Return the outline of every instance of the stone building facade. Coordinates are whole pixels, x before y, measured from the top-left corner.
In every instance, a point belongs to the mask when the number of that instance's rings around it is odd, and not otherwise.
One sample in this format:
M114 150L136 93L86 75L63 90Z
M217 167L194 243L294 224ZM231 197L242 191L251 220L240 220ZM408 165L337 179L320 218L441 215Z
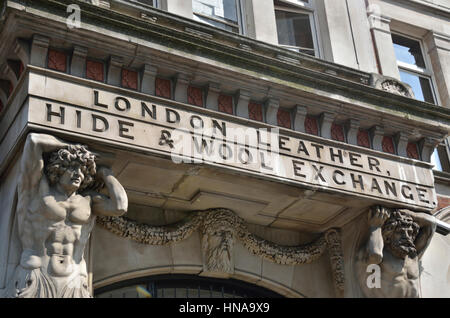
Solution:
M4 0L0 2L0 268L0 296L5 297L346 297L450 297L450 168L448 139L450 124L450 7L448 0L95 0Z

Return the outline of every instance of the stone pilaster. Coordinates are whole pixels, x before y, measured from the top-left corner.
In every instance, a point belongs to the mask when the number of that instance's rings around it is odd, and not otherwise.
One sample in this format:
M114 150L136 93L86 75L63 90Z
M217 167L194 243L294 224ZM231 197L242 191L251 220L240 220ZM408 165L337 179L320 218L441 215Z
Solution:
M209 109L213 110L218 111L218 100L220 93L220 84L215 82L209 82L207 89L206 108Z
M107 84L118 86L122 85L121 84L121 72L123 64L123 58L116 56L110 56L109 62L108 63Z
M379 151L383 151L382 143L384 135L384 129L380 126L375 126L370 129L370 134L372 139L372 143L373 149Z
M302 132L306 132L305 127L305 121L307 113L307 107L298 105L295 106L294 115L294 129L297 131Z
M182 73L178 73L174 81L175 83L175 90L174 99L179 102L183 103L187 103L187 89L189 84L189 80L187 75Z
M278 124L277 117L279 106L279 100L274 98L269 98L266 103L266 122L269 124L277 126Z
M245 118L249 118L249 111L248 106L251 96L251 92L242 89L238 91L237 98L236 115Z
M155 82L157 73L157 69L154 65L145 64L142 71L141 92L147 94L151 95L155 95Z
M387 17L382 15L378 12L374 11L368 11L368 17L375 47L377 57L378 57L379 66L380 70L383 75L392 77L400 80L400 75L398 69L394 48L391 35L390 26L391 19Z
M395 136L395 140L397 152L398 155L403 157L407 157L407 148L408 144L409 134L408 134L404 132L398 132Z
M50 40L48 39L50 38L37 34L36 33L33 37L31 47L30 60L30 64L40 67L46 67L48 49Z
M331 127L336 115L332 113L329 113L325 112L320 115L319 121L320 129L320 135L325 138L330 139L331 139Z
M70 71L71 75L82 77L86 76L85 75L86 69L86 59L88 51L87 48L79 46L75 46L73 50L71 62L71 66Z
M358 120L354 119L349 119L346 124L347 136L347 142L350 144L354 145L358 145L358 133L360 125L360 123Z

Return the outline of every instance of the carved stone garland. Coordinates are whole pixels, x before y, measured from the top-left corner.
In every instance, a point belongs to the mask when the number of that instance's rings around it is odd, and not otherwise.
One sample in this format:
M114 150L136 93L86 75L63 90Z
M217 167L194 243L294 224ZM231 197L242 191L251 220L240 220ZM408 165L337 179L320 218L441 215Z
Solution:
M297 246L282 246L258 237L249 232L244 221L231 210L218 208L194 212L184 220L171 226L152 226L135 222L124 217L97 217L97 223L107 230L119 236L131 239L142 244L155 245L165 245L184 240L200 228L203 237L202 244L205 261L204 269L211 272L218 271L232 274L234 266L232 254L228 252L235 238L239 239L246 248L254 254L272 262L283 265L296 265L310 263L318 259L328 249L337 296L343 296L344 288L344 263L339 230L331 229L324 233L316 240L308 244Z

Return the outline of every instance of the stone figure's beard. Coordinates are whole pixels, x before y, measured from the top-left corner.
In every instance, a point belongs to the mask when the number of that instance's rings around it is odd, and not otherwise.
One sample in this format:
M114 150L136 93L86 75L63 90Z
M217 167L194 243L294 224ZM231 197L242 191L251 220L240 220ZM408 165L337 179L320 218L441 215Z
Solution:
M231 267L231 245L226 242L222 242L214 247L210 248L207 258L209 263L208 266L209 270L216 271L226 272L230 271Z
M412 240L408 239L402 239L400 240L391 242L390 246L391 250L394 255L395 256L404 259L407 255L411 258L415 258L417 255L417 251L414 244Z

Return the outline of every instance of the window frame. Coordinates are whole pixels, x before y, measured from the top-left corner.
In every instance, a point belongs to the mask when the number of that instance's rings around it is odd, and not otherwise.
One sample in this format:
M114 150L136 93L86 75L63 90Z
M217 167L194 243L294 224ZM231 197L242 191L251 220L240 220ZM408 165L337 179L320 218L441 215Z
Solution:
M274 4L274 10L277 11L291 12L294 13L307 14L309 17L310 26L312 35L313 44L314 48L312 49L286 45L278 44L278 46L291 50L295 48L301 50L314 50L314 55L309 55L318 58L322 58L321 46L319 45L320 41L320 31L319 27L317 14L317 10L314 1L316 0L311 0L307 3L300 1L296 2L288 0L276 0L279 2L286 4L286 6L282 6ZM305 54L310 54L303 52L299 52ZM288 6L293 6L297 8L294 8ZM278 36L278 30L277 32L277 38Z
M192 12L193 16L199 16L202 18L211 20L219 23L224 24L233 28L237 28L238 32L237 33L229 30L224 29L214 25L209 24L205 22L200 21L193 19L197 22L206 24L212 27L215 27L225 31L233 33L233 34L246 35L247 32L244 19L244 10L243 1L239 0L234 0L236 5L237 13L237 24L230 22L225 19L218 18L214 16L210 16L199 13L194 12L193 7L193 0L191 0Z
M151 1L155 4L151 5L142 2L139 0L126 0L129 2L133 4L144 6L144 7L155 8L159 9L160 4L160 0L153 0Z
M429 81L431 90L432 96L434 100L433 104L437 106L441 105L441 103L438 94L437 94L435 85L436 81L434 75L432 71L431 63L429 55L425 52L425 46L422 39L396 31L391 31L391 35L395 35L415 41L419 44L420 48L420 52L422 56L425 66L425 68L419 67L419 66L400 61L399 61L395 55L396 60L396 64L399 72L402 71L416 76L425 78ZM394 41L392 40L394 47ZM395 46L394 49L395 52Z

